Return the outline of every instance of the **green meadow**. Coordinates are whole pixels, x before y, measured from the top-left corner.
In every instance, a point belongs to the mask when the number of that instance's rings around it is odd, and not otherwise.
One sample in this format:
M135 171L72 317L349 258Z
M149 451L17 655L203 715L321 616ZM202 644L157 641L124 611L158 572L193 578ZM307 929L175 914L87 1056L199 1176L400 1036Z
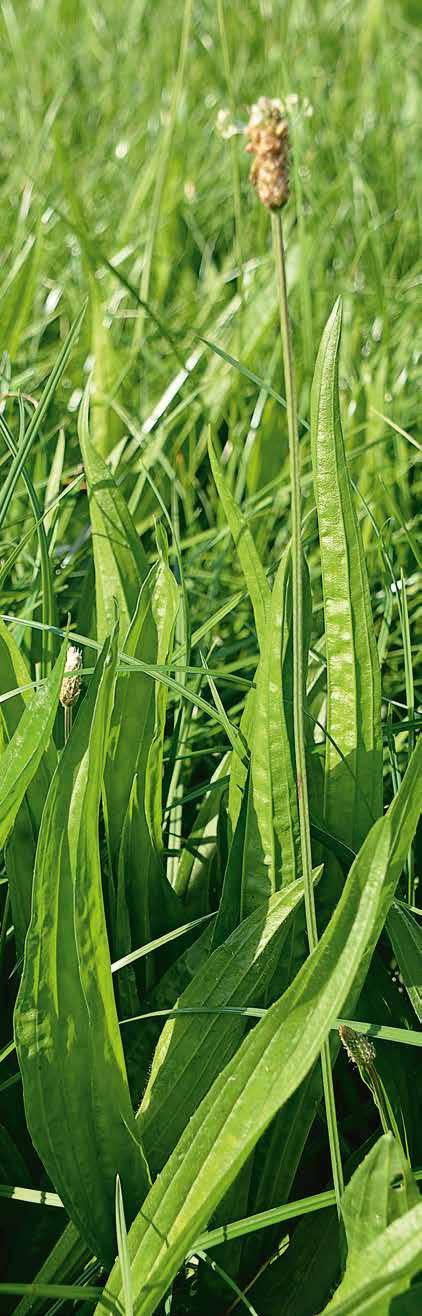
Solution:
M418 1316L422 1302L421 1109L422 942L418 836L421 793L420 533L421 31L417 0L247 0L240 6L225 0L0 0L0 1257L0 1313L117 1316Z

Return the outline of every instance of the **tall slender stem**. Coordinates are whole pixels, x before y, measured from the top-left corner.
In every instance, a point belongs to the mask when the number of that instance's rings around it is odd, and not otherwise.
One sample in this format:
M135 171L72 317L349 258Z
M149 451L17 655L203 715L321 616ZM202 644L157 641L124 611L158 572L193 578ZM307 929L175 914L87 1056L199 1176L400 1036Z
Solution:
M312 871L312 860L306 762L306 748L303 705L305 678L303 655L303 571L302 560L300 458L294 365L287 292L286 272L281 210L271 211L273 250L275 259L284 368L289 446L291 494L292 586L293 608L293 706L294 736L302 866L307 934L310 953L317 947L318 939ZM328 1039L321 1050L322 1074L332 1169L338 1210L340 1214L340 1200L344 1187L329 1046Z

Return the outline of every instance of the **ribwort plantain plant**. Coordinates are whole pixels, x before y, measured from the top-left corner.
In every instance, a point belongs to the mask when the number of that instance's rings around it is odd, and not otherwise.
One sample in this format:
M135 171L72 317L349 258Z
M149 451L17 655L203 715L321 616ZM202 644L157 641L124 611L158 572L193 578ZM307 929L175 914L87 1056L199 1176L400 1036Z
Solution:
M247 148L254 156L250 177L260 200L271 213L272 240L277 280L278 305L283 355L289 447L291 499L293 687L293 720L295 765L300 831L300 842L308 943L310 952L316 949L318 936L312 874L312 859L306 757L305 717L303 703L306 680L303 658L303 558L301 530L301 489L300 456L294 362L287 289L285 253L283 239L282 210L289 198L289 145L288 124L282 109L281 102L262 97L252 109L247 130L249 140ZM321 1052L325 1103L333 1176L339 1213L344 1183L336 1115L329 1046L326 1041Z

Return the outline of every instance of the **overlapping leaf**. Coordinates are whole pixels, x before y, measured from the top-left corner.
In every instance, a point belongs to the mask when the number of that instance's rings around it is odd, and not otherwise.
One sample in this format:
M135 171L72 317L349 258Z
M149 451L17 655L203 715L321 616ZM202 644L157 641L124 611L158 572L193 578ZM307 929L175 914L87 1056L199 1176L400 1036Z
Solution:
M194 1240L274 1115L309 1071L358 974L365 972L386 916L419 814L417 785L422 753L416 750L391 811L374 825L353 865L334 914L315 952L310 956L283 997L268 1011L212 1086L196 1112L145 1201L129 1235L135 1314L145 1316L153 1312ZM119 1266L114 1267L107 1292L115 1297L122 1291ZM407 1241L414 1247L415 1229ZM97 1313L106 1310L100 1302Z
M163 1029L153 1060L151 1072L138 1117L142 1136L151 1169L155 1172L161 1169L202 1098L218 1074L234 1053L245 1030L246 1020L239 1015L217 1013L224 1008L263 1004L271 979L279 968L293 913L303 899L303 883L299 880L285 892L274 894L268 903L249 916L209 957L177 1002L178 1009L210 1008L210 1016L186 1015L168 1022Z
M147 1187L148 1175L132 1111L113 993L101 884L98 832L98 811L113 696L117 658L117 623L110 643L107 639L52 782L45 806L36 856L32 916L26 943L24 969L15 1012L15 1036L23 1083L27 1123L35 1146L74 1223L96 1254L109 1263L115 1253L114 1204L115 1176L118 1171L124 1188L126 1208L132 1216Z

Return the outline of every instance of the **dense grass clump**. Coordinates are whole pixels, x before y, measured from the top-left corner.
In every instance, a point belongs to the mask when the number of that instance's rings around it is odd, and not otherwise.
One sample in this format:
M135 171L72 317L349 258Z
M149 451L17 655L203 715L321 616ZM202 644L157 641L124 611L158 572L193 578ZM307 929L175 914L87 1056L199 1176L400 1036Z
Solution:
M419 454L417 301L420 281L418 118L420 35L413 3L249 0L246 5L96 0L5 0L0 9L2 99L0 341L0 964L2 1001L0 1062L0 1311L180 1316L248 1311L254 1316L315 1316L324 1311L416 1316L422 1299L420 1063L422 1008L422 946L417 838L421 777L418 489Z

